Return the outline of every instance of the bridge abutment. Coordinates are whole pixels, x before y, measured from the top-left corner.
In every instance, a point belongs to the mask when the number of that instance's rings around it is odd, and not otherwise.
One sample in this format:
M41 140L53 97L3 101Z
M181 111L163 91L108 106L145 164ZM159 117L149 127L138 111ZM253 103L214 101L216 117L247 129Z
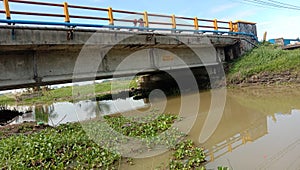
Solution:
M0 40L0 90L51 84L66 83L72 82L74 77L74 72L80 76L79 81L108 78L118 76L134 75L138 72L141 74L155 74L162 71L171 71L200 68L210 68L210 66L217 66L224 62L229 61L238 57L245 51L250 49L254 46L248 41L253 41L251 37L242 35L233 35L193 34L175 33L163 34L148 32L129 32L114 30L103 30L64 28L24 27L11 25L11 26L0 26ZM73 33L73 39L67 39L66 33L71 30ZM74 69L78 61L82 62L80 68ZM13 29L14 37L10 36ZM188 77L184 75L181 77Z
M186 93L193 92L201 90L205 90L213 88L223 87L226 86L225 75L220 72L224 72L223 67L219 65L220 66L214 66L194 68L189 70L185 69L167 72L162 72L153 74L149 74L141 76L139 85L139 89L147 96L152 91L157 89L163 91L166 95L170 95L182 93Z

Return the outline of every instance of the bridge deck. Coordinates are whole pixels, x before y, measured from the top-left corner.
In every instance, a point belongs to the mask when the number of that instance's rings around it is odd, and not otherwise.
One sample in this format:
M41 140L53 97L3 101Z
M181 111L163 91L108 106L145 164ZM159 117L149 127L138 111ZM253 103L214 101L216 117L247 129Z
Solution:
M155 72L162 70L175 70L216 65L220 65L225 59L239 56L243 50L253 48L253 43L257 42L255 23L236 21L238 22L205 19L152 13L118 10L110 8L89 7L76 5L71 5L66 2L62 4L24 0L0 0L4 2L3 8L0 13L5 14L6 18L0 20L0 90L21 87L69 82L75 78L82 80L111 77L117 75L133 75L138 73ZM25 7L21 10L15 10L10 8L11 3L20 4ZM41 9L54 8L60 8L62 13L51 13L51 11ZM36 6L37 12L28 11L29 6ZM81 11L74 14L69 12L72 8ZM92 11L97 12L97 16L91 15Z
M206 19L195 17L191 17L172 15L160 14L144 12L119 10L118 9L84 6L69 4L65 2L61 4L46 2L42 2L26 0L0 0L3 1L3 10L0 9L0 14L3 13L7 17L4 19L0 19L0 23L3 23L13 25L32 25L55 26L62 26L76 28L81 27L96 28L125 29L129 30L136 29L147 31L164 31L181 32L204 33L208 32L219 33L242 34L246 34L256 39L256 30L251 28L249 29L240 28L243 24L255 26L255 23L242 21L225 21L214 19ZM13 5L21 5L25 8L16 10L10 7L16 7ZM31 11L32 7L35 11ZM60 9L61 13L57 13Z

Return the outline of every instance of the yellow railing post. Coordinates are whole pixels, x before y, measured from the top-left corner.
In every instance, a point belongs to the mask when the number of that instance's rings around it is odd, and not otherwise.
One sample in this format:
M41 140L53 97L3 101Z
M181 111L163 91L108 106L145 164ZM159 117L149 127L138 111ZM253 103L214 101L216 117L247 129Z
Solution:
M234 23L233 26L233 28L234 32L238 32L238 23Z
M246 144L246 137L244 135L242 138L242 144Z
M66 2L64 2L64 12L65 18L65 22L70 22L70 20L68 8L68 3Z
M232 144L230 142L228 145L228 152L232 152Z
M266 42L267 36L267 32L265 31L263 35L263 42Z
M109 25L114 25L113 12L112 8L110 7L109 6L108 11Z
M213 162L214 160L214 153L212 151L210 154L210 161Z
M149 27L149 23L147 11L145 11L144 14L144 20L145 24L144 22L145 25L143 26L148 27Z
M213 24L214 22L214 30L218 30L218 24L217 19L214 19Z
M8 0L3 0L5 11L6 15L6 19L11 19L10 10Z
M172 16L172 28L175 29L176 29L176 19L174 13Z
M229 31L232 32L234 31L233 24L231 20L229 23Z
M198 19L196 16L194 19L194 24L195 30L199 30Z

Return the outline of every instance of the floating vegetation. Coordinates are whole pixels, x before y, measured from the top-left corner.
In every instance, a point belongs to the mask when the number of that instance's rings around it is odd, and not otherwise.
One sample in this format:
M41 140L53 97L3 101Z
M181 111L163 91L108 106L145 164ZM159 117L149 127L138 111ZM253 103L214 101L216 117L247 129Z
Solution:
M28 135L42 130L51 126L43 124L39 125L38 126L36 122L25 122L21 124L15 124L3 126L0 127L0 139L2 139L15 135Z
M85 134L79 123L75 123L71 124L67 124L61 125L56 128L47 128L40 132L29 135L23 135L13 136L0 140L0 165L1 169L74 169L72 168L81 169L90 169L94 168L99 169L103 168L108 169L112 169L116 161L120 160L120 155L112 153L107 150L102 148L89 139Z
M4 169L26 169L30 168L37 169L46 168L59 169L66 168L89 169L93 168L100 169L104 168L111 169L115 167L116 162L121 159L120 153L112 152L101 145L99 145L89 138L79 123L73 123L71 124L67 124L61 125L55 128L51 127L47 127L38 133L34 133L29 135L21 134L3 138L0 142L0 156L1 154L0 163L0 167ZM147 138L151 136L154 136L170 127L177 117L173 115L168 115L162 114L152 123L147 122L141 123L135 123L124 117L105 117L105 118L113 128L129 136ZM149 121L150 117L143 119L143 121ZM21 131L28 129L26 125ZM119 139L110 139L111 142ZM129 124L130 122L130 126L124 126Z
M203 165L203 164L205 161L205 156L204 151L202 148L196 147L192 141L190 140L186 140L176 145L174 149L175 150L169 164L169 169L179 169L193 169L197 168L201 170L205 170L205 168Z
M112 116L106 116L104 117L109 125L114 129L119 132L126 136L137 137L139 137L144 138L157 136L159 134L170 128L174 122L177 118L177 116L175 115L161 114L154 119L153 116L144 117L139 120L129 119L123 116L116 116L118 117Z
M116 151L110 150L119 142L125 145L121 146L137 154L141 154L145 152L151 152L157 145L162 146L166 149L174 152L168 168L171 169L183 169L204 168L201 163L205 162L205 156L202 148L196 147L191 140L182 141L185 135L171 125L178 121L178 116L169 114L153 114L147 116L138 118L119 116L106 116L101 120L92 120L81 124L77 123L64 124L56 127L44 127L44 130L40 130L35 133L25 133L36 127L34 126L24 126L17 128L20 133L3 137L0 141L0 168L3 169L117 169L118 165L122 159L131 165L135 160ZM134 146L129 142L128 137L141 140L141 145ZM97 143L94 139L102 139L108 143ZM135 151L127 147L126 142L132 147L136 147ZM88 135L88 133L94 133L94 138ZM114 133L123 134L120 136L115 136ZM92 130L88 132L86 128ZM101 121L105 120L105 124Z
M101 146L106 148L112 152L119 153L128 157L130 157L134 155L149 154L149 151L156 151L167 150L173 147L182 140L185 134L181 132L176 128L172 126L177 119L177 115L163 114L158 114L154 113L144 117L127 117L114 115L108 116L104 116L104 118L99 120L95 120L82 123L84 129L87 133L89 137Z

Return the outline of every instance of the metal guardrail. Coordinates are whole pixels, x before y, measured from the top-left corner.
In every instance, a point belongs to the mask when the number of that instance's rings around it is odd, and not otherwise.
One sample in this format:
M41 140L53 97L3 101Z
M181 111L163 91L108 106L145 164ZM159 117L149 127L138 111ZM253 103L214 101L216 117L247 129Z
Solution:
M206 32L235 35L247 35L256 39L256 35L239 32L238 27L238 22L227 21L223 21L215 19L212 20L186 17L172 15L156 14L146 12L136 12L112 9L111 7L107 8L92 7L75 5L71 5L66 2L62 4L24 0L0 0L3 1L3 10L0 9L0 13L5 14L6 19L0 19L0 23L15 24L23 24L46 25L58 26L79 27L94 27L99 28L122 29L126 29L131 30L135 29L145 31L162 31L183 32L206 33ZM53 22L42 19L30 20L14 20L12 15L24 16L47 17L48 20L51 20L51 18L63 18L64 21L57 21L57 19ZM10 10L10 4L18 4L36 6L37 12L22 10ZM42 11L41 13L38 9L44 7L54 7L62 11L59 13L53 13ZM92 11L97 12L97 16L93 15L78 15L73 14L70 10L80 10L80 14L84 13L86 11L90 12ZM89 22L70 22L74 19L89 20L93 21L93 23ZM95 24L95 23L106 22L108 24ZM126 24L134 24L134 26L126 26ZM115 17L122 14L125 17ZM137 15L139 19L136 19Z

